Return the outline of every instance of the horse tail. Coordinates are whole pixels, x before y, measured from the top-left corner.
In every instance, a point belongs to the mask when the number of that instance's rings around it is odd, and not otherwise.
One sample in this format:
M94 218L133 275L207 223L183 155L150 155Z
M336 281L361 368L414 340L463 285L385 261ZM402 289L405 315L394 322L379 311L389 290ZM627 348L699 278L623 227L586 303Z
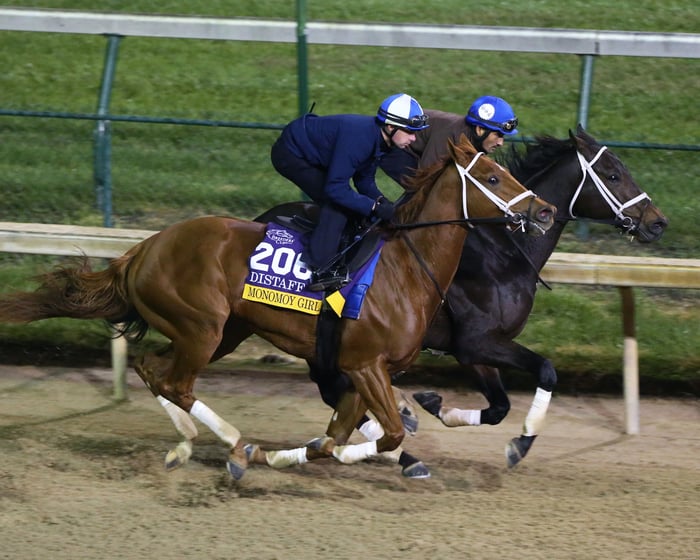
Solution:
M33 291L21 291L0 296L0 321L12 323L24 323L51 318L102 319L110 323L119 325L118 331L123 334L130 333L137 338L143 338L148 327L129 299L126 282L128 269L133 257L131 251L120 257L110 260L108 267L101 271L94 272L86 255L75 258L71 266L58 266L49 272L38 276L39 287Z

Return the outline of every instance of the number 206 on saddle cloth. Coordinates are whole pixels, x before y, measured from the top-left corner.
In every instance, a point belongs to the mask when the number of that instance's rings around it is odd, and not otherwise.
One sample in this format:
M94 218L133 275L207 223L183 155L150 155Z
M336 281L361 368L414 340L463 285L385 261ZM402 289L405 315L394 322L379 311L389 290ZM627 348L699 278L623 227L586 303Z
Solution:
M249 258L249 273L244 286L243 299L254 301L315 315L320 313L322 306L324 293L307 291L311 278L311 274L302 259L301 255L309 234L294 231L271 221L267 227L263 241L259 243ZM325 296L326 301L338 316L354 319L359 318L363 300L373 278L374 272L381 250L381 243L375 253L357 270L351 272L351 282L339 290Z

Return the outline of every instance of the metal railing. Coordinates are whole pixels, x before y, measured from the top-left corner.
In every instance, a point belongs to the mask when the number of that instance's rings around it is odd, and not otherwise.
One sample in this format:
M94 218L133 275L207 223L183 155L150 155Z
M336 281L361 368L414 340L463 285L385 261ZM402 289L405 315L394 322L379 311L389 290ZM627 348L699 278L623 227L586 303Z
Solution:
M100 35L108 38L97 110L96 114L0 109L0 115L10 116L94 120L95 169L94 173L98 206L102 209L104 226L112 226L111 137L111 122L124 122L269 129L281 129L284 124L110 114L109 107L120 41L124 36L294 43L297 47L298 105L300 115L308 109L308 77L307 44L368 46L566 54L579 55L582 61L577 122L587 127L595 56L663 57L668 58L700 58L700 34L623 32L615 31L473 26L361 23L306 22L305 0L296 0L296 21L232 18L214 18L183 16L161 16L6 8L0 9L0 30ZM699 145L631 142L604 140L605 144L614 147L700 151ZM529 142L531 138L522 138L518 141Z

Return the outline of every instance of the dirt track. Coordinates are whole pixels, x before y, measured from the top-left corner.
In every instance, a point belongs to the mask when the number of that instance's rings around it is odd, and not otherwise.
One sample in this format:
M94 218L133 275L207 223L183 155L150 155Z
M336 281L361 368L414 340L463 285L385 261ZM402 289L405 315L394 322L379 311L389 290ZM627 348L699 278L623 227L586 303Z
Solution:
M178 439L165 413L131 372L129 402L113 404L109 370L0 366L0 391L4 401L0 416L0 502L1 558L101 558L110 559L154 557L211 559L366 558L523 558L528 559L697 558L700 547L700 445L698 400L642 399L640 436L623 436L623 400L596 396L572 397L554 396L545 428L525 461L513 471L505 468L503 445L518 433L532 395L513 395L513 410L501 426L448 429L421 410L418 435L406 439L405 448L425 461L433 473L429 480L406 480L395 465L374 461L346 466L329 460L281 471L252 466L240 482L231 481L224 468L226 453L216 438L203 427L190 464L169 474L162 468L163 455ZM240 429L244 438L271 447L295 446L323 433L330 414L317 397L315 388L299 373L239 373L202 377L197 386L199 397ZM472 408L484 404L480 395L445 389L446 403Z

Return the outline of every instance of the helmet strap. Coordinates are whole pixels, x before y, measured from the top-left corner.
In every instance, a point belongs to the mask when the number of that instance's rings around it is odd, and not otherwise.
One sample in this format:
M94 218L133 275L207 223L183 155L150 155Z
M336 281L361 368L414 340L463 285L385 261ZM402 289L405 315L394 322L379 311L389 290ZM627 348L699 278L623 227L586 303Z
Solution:
M478 144L479 145L474 147L479 151L483 151L483 142L489 135L493 131L485 127L481 127L480 125L474 125L474 135L475 139ZM477 127L483 128L484 132L480 135L477 134Z
M393 125L387 125L385 124L382 128L383 132L388 136L389 142L390 145L394 145L393 140L394 135L398 132L399 128ZM393 126L393 130L389 131L389 126Z

